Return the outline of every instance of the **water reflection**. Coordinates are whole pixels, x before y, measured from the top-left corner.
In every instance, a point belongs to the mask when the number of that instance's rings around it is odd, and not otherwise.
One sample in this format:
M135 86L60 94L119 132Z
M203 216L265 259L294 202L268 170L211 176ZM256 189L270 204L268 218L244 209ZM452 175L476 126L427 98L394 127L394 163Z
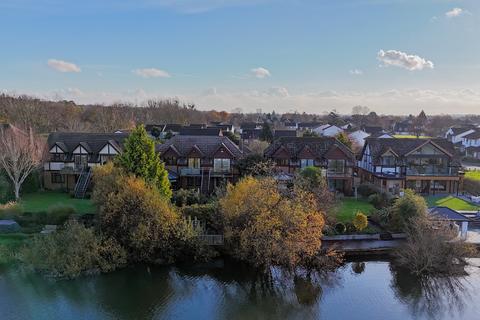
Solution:
M298 271L294 273L274 268L267 274L236 262L219 260L212 263L172 267L154 267L140 266L105 275L80 278L72 281L57 281L45 279L36 275L20 273L15 270L0 271L0 319L176 319L387 319L475 319L480 313L480 298L471 293L480 291L480 278L478 273L467 277L447 278L436 278L416 277L386 261L357 261L348 263L336 272L323 274Z
M407 305L412 315L416 317L424 315L431 319L444 318L446 314L454 318L460 318L467 303L471 302L471 288L465 276L448 277L444 276L416 276L401 268L392 263L390 266L392 277L391 285L396 295L401 301Z

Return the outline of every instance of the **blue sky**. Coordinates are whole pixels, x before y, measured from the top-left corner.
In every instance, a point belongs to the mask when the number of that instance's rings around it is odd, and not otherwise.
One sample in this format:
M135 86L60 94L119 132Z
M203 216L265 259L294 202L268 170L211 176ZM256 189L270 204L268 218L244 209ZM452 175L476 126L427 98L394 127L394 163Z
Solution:
M140 102L152 97L177 97L187 102L195 102L200 109L214 109L252 111L257 109L322 113L334 109L347 114L354 105L366 105L377 112L398 114L416 112L423 108L429 113L478 113L480 106L480 2L476 0L455 1L451 0L221 0L82 0L0 0L0 90L12 93L25 93L53 99L72 99L80 103L126 101Z

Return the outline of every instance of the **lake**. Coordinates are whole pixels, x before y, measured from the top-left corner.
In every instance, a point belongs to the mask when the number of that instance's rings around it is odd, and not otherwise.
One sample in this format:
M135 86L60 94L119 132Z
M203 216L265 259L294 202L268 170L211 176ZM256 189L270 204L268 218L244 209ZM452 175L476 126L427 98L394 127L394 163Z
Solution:
M350 262L334 273L309 276L300 272L296 277L274 269L270 276L265 276L253 269L235 262L219 260L212 263L178 267L155 267L139 266L118 271L110 274L84 277L74 280L56 281L11 269L0 269L0 320L25 319L228 319L403 319L480 319L480 269L476 267L467 267L468 275L452 278L419 279L398 268L388 260Z

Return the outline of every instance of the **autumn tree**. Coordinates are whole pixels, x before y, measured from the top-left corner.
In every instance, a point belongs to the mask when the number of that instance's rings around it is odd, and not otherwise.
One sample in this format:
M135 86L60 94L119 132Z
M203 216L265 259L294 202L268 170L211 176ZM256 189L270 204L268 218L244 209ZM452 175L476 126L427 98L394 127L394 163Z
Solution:
M160 159L159 155L155 150L155 143L148 135L143 125L138 125L131 133L124 142L124 149L121 155L116 158L116 164L124 168L126 172L131 173L138 177L143 178L147 183L157 187L161 195L162 195L169 199L172 195L170 183L168 177L168 173L164 166L164 164Z
M322 229L324 225L323 214L317 210L316 202L311 194L301 191L293 197L289 197L280 193L275 182L272 178L257 179L252 177L246 177L235 185L228 185L226 194L220 201L220 206L224 221L224 228L226 244L233 256L258 266L268 267L274 264L291 268L302 265L319 253L321 246Z
M343 132L340 132L337 136L336 134L336 139L349 148L352 149L353 145L353 144L347 133Z
M31 130L27 133L13 126L6 128L0 127L0 164L13 185L16 200L20 200L20 194L21 186L30 174L41 165L44 157L45 149L45 142L41 139L33 134Z

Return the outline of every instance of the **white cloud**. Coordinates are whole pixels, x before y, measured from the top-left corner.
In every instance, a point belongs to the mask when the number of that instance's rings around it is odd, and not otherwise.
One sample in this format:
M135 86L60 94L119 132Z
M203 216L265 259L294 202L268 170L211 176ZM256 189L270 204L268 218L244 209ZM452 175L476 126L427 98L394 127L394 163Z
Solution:
M453 18L458 17L466 13L466 11L461 8L454 8L451 10L446 12L445 15L448 18Z
M363 73L363 71L358 69L353 69L348 72L352 75L362 75Z
M77 65L73 63L55 59L49 59L47 63L49 67L57 71L65 73L73 72L76 73L81 72L81 70Z
M145 68L143 69L136 69L132 71L135 74L144 78L170 78L171 76L169 73L163 70L158 69L154 68Z
M383 63L383 66L394 66L404 68L411 71L427 69L433 69L434 65L432 61L427 60L417 55L411 55L404 52L399 51L395 50L391 50L383 51L385 50L380 50L377 55L377 59Z
M272 76L271 75L270 71L265 68L261 67L257 67L259 68L255 68L251 69L251 73L257 78L262 79L268 77Z

